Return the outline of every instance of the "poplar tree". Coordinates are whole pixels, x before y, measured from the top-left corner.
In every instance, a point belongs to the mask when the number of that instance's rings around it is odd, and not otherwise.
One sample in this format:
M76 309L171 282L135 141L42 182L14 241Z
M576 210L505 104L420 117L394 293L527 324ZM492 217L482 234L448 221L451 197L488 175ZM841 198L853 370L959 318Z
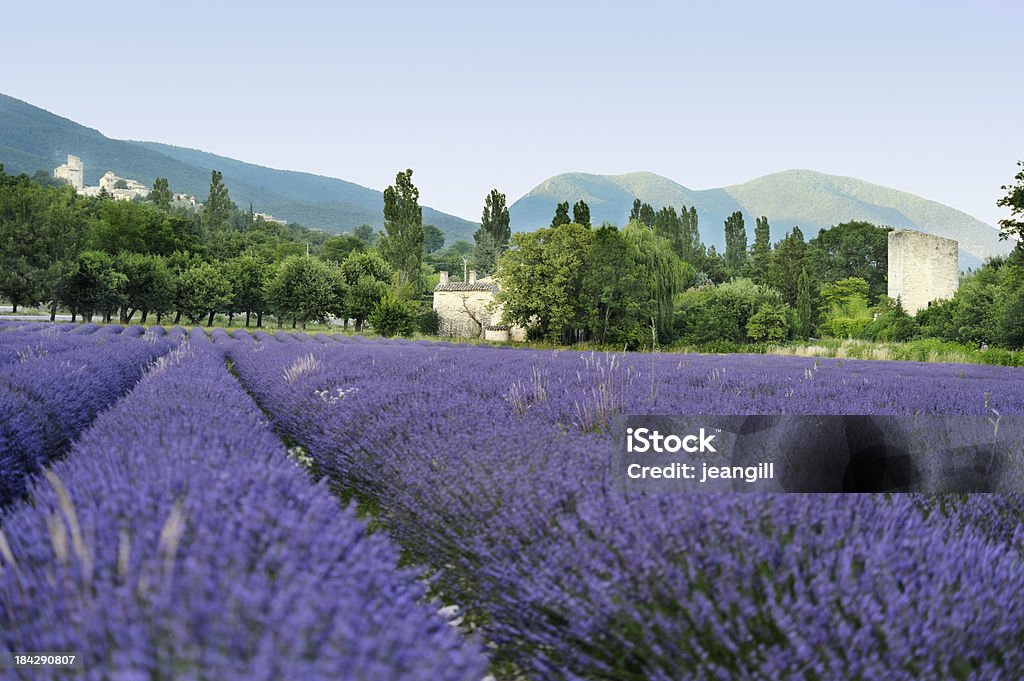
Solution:
M561 225L568 224L572 221L569 216L569 202L562 202L557 204L556 211L551 223L552 228L557 227Z
M474 235L475 240L479 240L479 234L488 233L497 247L501 252L507 249L511 236L510 217L506 202L506 195L493 188L486 198L482 216L481 227Z
M202 224L208 234L215 231L227 228L229 224L231 211L234 206L229 196L227 187L223 184L222 175L219 171L213 170L211 174L211 183L208 197L203 206L202 217Z
M398 283L419 287L424 235L422 224L422 209L418 203L419 190L411 181L413 170L408 170L397 173L395 183L384 190L384 220L385 232L381 238L379 247L382 255L398 276Z
M581 199L573 206L573 222L587 227L591 227L591 219L589 206Z
M743 217L741 211L735 211L725 221L725 236L726 244L725 259L726 267L733 276L740 274L746 259L747 251L747 239Z
M756 218L755 236L754 243L751 249L751 279L758 284L767 284L768 272L771 261L770 227L766 215Z
M811 296L809 279L807 273L806 267L802 268L797 287L797 335L805 341L810 335L811 315Z
M509 213L506 203L506 195L493 188L485 200L480 228L474 234L475 247L473 254L474 267L482 273L488 274L494 271L497 260L504 251L508 249L511 234Z
M153 204L159 208L166 211L171 208L172 195L169 188L169 184L167 178L155 178L152 189L149 197Z

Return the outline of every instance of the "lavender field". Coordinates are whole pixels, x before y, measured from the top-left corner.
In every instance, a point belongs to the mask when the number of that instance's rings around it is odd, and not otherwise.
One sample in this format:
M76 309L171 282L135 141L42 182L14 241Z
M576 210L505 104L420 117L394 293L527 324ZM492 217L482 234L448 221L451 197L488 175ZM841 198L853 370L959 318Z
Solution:
M623 414L1024 414L1024 371L1002 367L823 360L787 357L557 352L434 342L237 332L24 324L0 328L0 651L80 651L80 669L3 671L12 678L387 679L835 679L1018 679L1024 664L1024 509L1016 496L657 494L624 490L611 479L612 420Z

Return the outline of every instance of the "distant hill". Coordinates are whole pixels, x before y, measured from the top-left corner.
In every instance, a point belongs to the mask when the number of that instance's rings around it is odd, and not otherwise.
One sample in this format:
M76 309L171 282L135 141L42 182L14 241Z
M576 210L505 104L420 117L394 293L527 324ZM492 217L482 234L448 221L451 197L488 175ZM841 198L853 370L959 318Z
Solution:
M0 95L0 160L8 173L48 171L65 162L68 153L80 157L85 168L85 183L95 185L106 170L151 185L155 177L167 177L172 191L189 193L201 201L208 195L211 169L221 170L232 199L246 209L251 202L255 210L330 232L351 231L355 226L365 223L381 229L383 225L383 192L338 179L298 172L272 169L200 151L151 142L137 142L109 139L97 131L5 95ZM424 206L424 222L435 225L445 233L448 242L463 239L471 240L478 224Z
M854 219L897 228L907 228L958 240L963 268L977 266L988 256L1009 253L1011 244L1000 240L997 229L967 214L934 201L853 178L834 176L807 170L790 170L761 177L746 183L717 189L693 190L654 173L642 172L611 176L576 173L561 174L544 181L510 206L512 226L515 231L526 231L549 225L558 202L584 199L591 208L592 223L598 224L605 221L619 225L626 223L635 197L658 209L664 206L697 206L701 236L706 244L724 249L724 220L734 211L742 211L751 241L756 216L766 215L769 219L773 242L779 240L796 224L809 239L821 229Z

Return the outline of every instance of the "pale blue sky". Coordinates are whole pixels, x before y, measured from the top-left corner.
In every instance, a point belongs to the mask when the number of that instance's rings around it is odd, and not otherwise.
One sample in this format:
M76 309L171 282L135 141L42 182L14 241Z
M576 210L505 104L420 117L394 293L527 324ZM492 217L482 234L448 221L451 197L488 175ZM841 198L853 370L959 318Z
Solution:
M696 189L739 183L770 172L799 167L858 177L950 204L992 224L1006 213L994 205L1024 156L1023 3L1009 0L973 2L719 2L702 6L662 2L376 3L179 1L159 8L138 2L2 2L0 30L5 66L0 72L0 91L100 130L109 137L151 140L192 147L268 166L319 173L383 189L400 169L411 167L424 204L478 221L485 194L496 186L512 201L551 175L569 171L613 173L649 170Z

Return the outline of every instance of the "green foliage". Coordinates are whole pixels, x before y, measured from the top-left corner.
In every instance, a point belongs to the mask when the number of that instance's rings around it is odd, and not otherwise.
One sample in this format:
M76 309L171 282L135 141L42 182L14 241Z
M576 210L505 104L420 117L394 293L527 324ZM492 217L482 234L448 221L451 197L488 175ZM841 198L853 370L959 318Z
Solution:
M152 189L149 196L150 201L159 209L166 212L170 210L173 197L167 178L161 177L157 177L154 181Z
M416 333L418 316L414 307L411 302L390 293L377 303L369 317L369 321L373 328L381 335L388 337L397 335L410 336Z
M674 207L668 206L664 206L655 214L654 225L654 230L657 235L667 240L677 249L681 239L681 221Z
M591 216L589 206L581 199L573 205L573 222L588 228L591 228Z
M18 305L38 303L53 296L56 282L53 277L56 263L73 260L81 249L88 224L92 219L90 203L78 197L70 187L64 186L58 188L41 186L23 175L16 177L7 176L0 169L0 295L10 301L16 310Z
M869 286L866 281L858 277L849 277L844 279L827 284L822 287L819 297L822 307L827 311L834 307L843 305L856 298L867 302Z
M424 233L422 225L422 210L419 204L419 190L412 182L412 169L397 173L395 183L384 190L384 214L385 234L381 236L379 246L380 252L396 273L399 284L410 284L421 288L420 276L424 239Z
M376 240L377 236L373 227L367 224L361 224L354 228L353 235L368 245L372 244Z
M955 295L951 321L955 336L950 339L974 345L991 344L995 342L997 337L997 322L995 301L1002 273L993 269L983 269L971 277L965 279Z
M267 299L271 308L279 318L289 318L300 324L303 330L308 322L325 323L333 312L339 308L337 281L331 267L320 260L311 256L294 256L285 260L278 266L277 271L267 286Z
M587 328L591 337L599 343L632 348L643 347L651 342L650 332L643 322L653 316L652 286L645 272L638 266L641 255L634 242L625 238L615 227L605 226L596 230L592 245L587 255L581 293L587 317Z
M161 256L126 252L122 252L116 257L114 266L125 278L122 289L123 293L121 323L130 323L136 312L140 311L144 324L150 311L161 313L170 311L174 307L176 282L174 276L168 268L165 261Z
M994 298L995 336L996 342L1003 347L1015 349L1024 347L1024 267L1019 264L1007 266Z
M478 235L472 258L473 267L479 274L483 276L491 274L495 271L498 257L500 256L498 245L494 240L490 233L484 232Z
M801 273L808 267L807 258L807 245L804 240L803 234L799 227L794 227L777 245L772 256L768 269L768 284L779 291L782 295L785 302L792 306L798 305L799 291L799 280Z
M855 221L837 225L821 231L809 242L807 252L813 271L818 281L824 283L831 282L848 277L858 277L868 282L868 300L875 301L885 294L887 289L888 235L890 228L878 227L869 223Z
M1021 168L1015 176L1013 185L1004 185L1000 188L1008 193L997 201L997 206L1010 208L1011 216L1000 220L999 225L1002 239L1014 237L1018 239L1017 251L1020 251L1024 242L1024 161L1018 161L1017 165Z
M685 343L701 345L718 341L726 341L739 344L750 342L750 320L764 308L768 308L752 329L759 334L775 333L774 329L781 328L782 324L773 318L776 313L784 315L786 333L792 326L790 319L792 312L784 302L779 292L769 287L755 284L749 279L741 278L716 286L687 290L676 297L676 336Z
M770 236L770 226L766 216L756 218L755 237L754 243L751 248L749 263L750 277L755 283L767 285L772 255Z
M485 204L482 215L481 226L474 234L474 241L479 245L482 235L488 235L491 243L499 255L507 249L511 238L510 217L506 202L506 195L493 188L485 199ZM493 265L487 272L493 271Z
M555 213L550 226L554 228L571 223L571 219L569 215L569 202L561 202L557 204Z
M812 313L811 292L809 280L806 267L804 267L798 280L797 289L796 318L795 332L798 338L805 340L810 336L812 319Z
M425 310L418 315L417 322L418 331L424 335L437 336L440 330L441 318L438 312L431 307Z
M367 250L367 243L353 235L346 234L342 234L331 237L324 241L319 252L319 257L326 262L331 263L342 263L352 252L361 252Z
M233 296L230 306L232 311L246 314L246 325L248 327L251 315L257 315L257 325L261 327L262 317L270 308L266 290L273 270L266 262L251 254L244 254L225 262L225 268L227 275L233 286Z
M725 239L726 243L725 260L726 269L733 275L737 275L743 271L747 256L747 236L743 216L740 211L735 211L725 221Z
M176 293L176 307L194 324L206 314L208 320L206 325L212 325L214 315L219 311L225 310L230 304L233 296L233 288L222 267L216 264L200 262L183 271L178 279Z
M753 342L781 342L788 337L790 329L790 315L791 309L783 303L779 302L774 303L764 302L757 311L748 320L746 329L747 335Z
M345 288L343 304L344 315L355 320L356 331L361 331L365 320L369 317L378 304L388 293L389 289L388 285L392 278L392 272L389 266L378 253L371 251L351 254L340 266L340 278Z
M60 288L61 301L76 314L81 314L88 319L94 314L101 313L106 320L124 301L124 290L126 283L126 276L116 270L114 260L109 254L99 251L84 251L77 255L73 267L64 280Z
M444 246L445 239L445 235L440 229L433 225L427 225L423 226L424 239L423 242L423 251L425 255L436 251L440 249Z
M673 249L670 241L655 234L654 230L638 223L630 223L623 231L623 237L635 247L637 254L636 263L650 293L651 310L648 318L644 320L645 325L654 324L660 342L669 342L672 338L674 310L673 301L677 293L693 282L695 272L692 267L680 260Z
M188 218L181 216L169 215L155 206L145 203L107 200L101 203L99 210L99 220L92 221L88 241L91 248L104 251L112 255L122 252L147 253L166 256L176 251L194 251L199 249L199 237Z
M902 342L911 340L918 333L918 328L914 318L907 314L900 301L883 296L879 304L872 310L874 318L863 330L861 337L865 339L882 342Z
M643 203L640 207L639 214L639 222L649 227L653 227L656 219L656 215L655 211L651 205L647 203Z
M818 328L826 335L842 338L859 338L874 318L868 307L868 282L855 276L823 285L819 297L820 312L823 320Z
M681 258L697 268L705 256L705 249L700 236L697 211L694 205L687 210L684 205L680 215L681 223L681 239L678 250Z
M221 171L213 170L211 174L211 179L208 197L202 208L202 225L208 235L230 228L231 213L235 206L229 197L228 190L222 179Z
M583 285L586 257L594 238L595 232L579 225L568 223L557 227L540 229L534 232L514 234L512 238L513 247L502 256L499 263L498 276L503 284L497 298L504 303L504 322L518 324L532 331L534 337L557 341L570 339L573 330L585 328L588 315L584 306Z
M510 218L505 195L493 188L486 198L482 216L481 227L474 234L475 245L472 258L475 269L483 275L492 274L496 269L498 257L508 248L511 235ZM449 266L448 272L457 268Z

